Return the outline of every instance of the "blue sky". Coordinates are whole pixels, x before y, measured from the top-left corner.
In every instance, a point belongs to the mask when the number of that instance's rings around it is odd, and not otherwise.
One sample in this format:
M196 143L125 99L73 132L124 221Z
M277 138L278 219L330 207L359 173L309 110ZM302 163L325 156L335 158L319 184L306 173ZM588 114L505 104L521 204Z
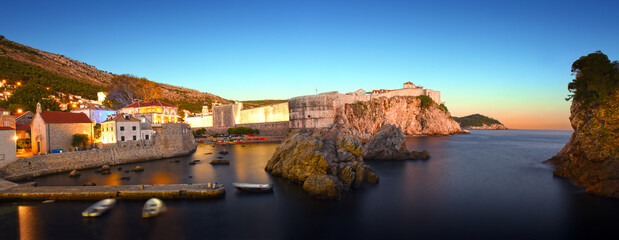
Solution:
M131 73L154 81L189 87L235 100L268 99L282 99L328 91L350 92L362 88L366 90L399 88L407 81L441 91L443 99L454 116L480 113L492 116L515 128L569 129L569 102L564 101L567 83L573 78L570 74L571 63L579 57L598 50L603 51L612 60L619 59L619 1L293 1L13 1L2 4L0 33L11 40L50 52L61 54L116 74Z

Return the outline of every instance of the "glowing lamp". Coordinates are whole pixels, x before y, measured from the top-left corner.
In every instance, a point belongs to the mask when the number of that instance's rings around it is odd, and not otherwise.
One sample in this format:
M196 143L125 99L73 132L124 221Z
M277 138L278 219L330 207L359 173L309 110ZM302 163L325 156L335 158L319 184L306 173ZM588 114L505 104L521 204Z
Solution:
M19 139L18 136L15 135L13 138L15 142L16 141Z
M21 109L17 109L17 112L21 114L23 110Z
M21 82L17 82L17 85L20 86L21 86Z

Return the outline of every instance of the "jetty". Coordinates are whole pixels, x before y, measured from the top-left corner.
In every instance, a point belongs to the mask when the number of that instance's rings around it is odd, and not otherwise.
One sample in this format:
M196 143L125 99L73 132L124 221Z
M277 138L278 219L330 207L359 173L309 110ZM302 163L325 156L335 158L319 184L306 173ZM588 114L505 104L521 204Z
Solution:
M225 196L225 188L222 184L214 188L206 184L176 184L154 185L126 185L104 186L36 186L23 184L0 190L0 201L5 200L31 201L50 200L98 200L108 198L113 198L123 200L131 200L148 199L154 197L164 199L209 199L221 197Z

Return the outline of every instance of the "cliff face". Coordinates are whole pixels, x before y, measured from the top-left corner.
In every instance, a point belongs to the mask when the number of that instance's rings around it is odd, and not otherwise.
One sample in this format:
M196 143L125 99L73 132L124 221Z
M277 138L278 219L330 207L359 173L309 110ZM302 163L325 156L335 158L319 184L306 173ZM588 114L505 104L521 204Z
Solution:
M553 174L560 177L570 178L578 185L585 186L587 191L601 195L619 198L619 90L615 90L610 96L611 100L602 104L585 106L579 101L572 102L570 120L574 131L570 140L560 152L548 161L557 167Z
M445 108L431 101L424 102L421 98L415 97L403 97L384 98L379 98L366 102L358 102L351 104L346 104L343 116L346 125L363 134L373 135L378 132L383 124L393 124L401 127L404 134L409 135L448 135L468 132L462 130L459 125Z

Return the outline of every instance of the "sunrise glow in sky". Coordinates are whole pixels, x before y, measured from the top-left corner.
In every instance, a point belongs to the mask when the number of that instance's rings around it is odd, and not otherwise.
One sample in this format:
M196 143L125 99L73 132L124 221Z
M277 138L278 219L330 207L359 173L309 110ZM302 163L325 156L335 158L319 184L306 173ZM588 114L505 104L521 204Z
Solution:
M402 88L402 83L409 81L441 92L443 99L454 117L477 113L497 118L510 128L533 129L571 129L568 120L570 102L565 102L572 61L599 49L613 60L619 59L619 3L614 1L248 1L12 1L2 4L0 34L11 40L50 52L61 54L116 74L131 73L154 81L192 88L235 100L282 99L328 91L350 92L361 88L365 90Z

